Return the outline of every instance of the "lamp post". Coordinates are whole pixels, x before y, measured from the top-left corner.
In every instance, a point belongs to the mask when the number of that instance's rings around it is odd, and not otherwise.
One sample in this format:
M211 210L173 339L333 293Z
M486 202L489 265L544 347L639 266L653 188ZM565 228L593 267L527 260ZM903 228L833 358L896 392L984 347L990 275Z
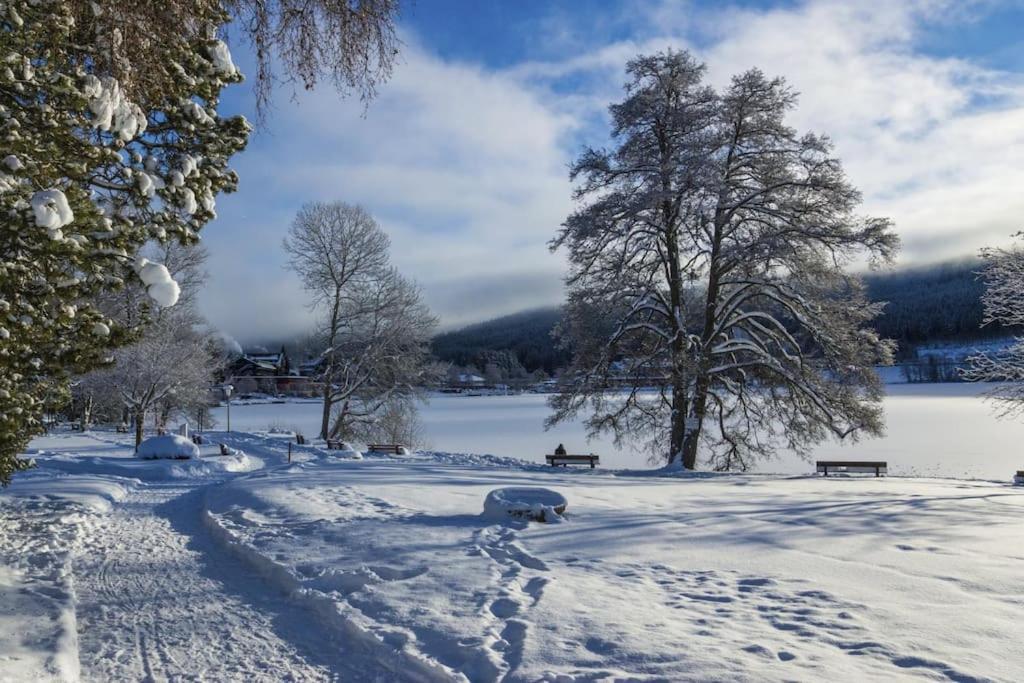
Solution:
M224 384L220 387L224 393L226 400L226 406L227 432L231 433L230 410L231 403L230 400L234 387L229 384Z

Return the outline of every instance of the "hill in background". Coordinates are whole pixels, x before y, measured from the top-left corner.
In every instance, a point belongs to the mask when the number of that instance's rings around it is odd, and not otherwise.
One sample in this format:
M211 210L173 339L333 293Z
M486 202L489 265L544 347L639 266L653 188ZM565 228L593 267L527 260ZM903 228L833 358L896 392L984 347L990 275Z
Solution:
M984 287L976 274L980 266L978 260L961 260L941 264L868 274L864 278L870 300L888 302L885 311L875 322L874 327L882 336L898 341L900 358L912 357L918 347L923 345L980 340L1006 336L1009 331L996 325L981 329L982 309L980 300ZM482 359L488 357L486 352L511 351L527 371L542 370L550 374L569 361L569 351L558 348L551 333L561 316L559 307L549 307L530 310L497 318L438 335L433 341L433 351L439 359L461 366L476 366L483 371Z

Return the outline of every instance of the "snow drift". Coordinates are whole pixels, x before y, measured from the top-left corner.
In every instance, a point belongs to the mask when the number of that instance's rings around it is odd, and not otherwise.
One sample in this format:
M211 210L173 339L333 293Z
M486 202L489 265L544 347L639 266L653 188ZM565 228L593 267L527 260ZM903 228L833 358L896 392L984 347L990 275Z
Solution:
M136 456L143 459L191 459L198 458L200 454L198 446L186 438L179 435L168 434L151 437L142 442L136 452Z

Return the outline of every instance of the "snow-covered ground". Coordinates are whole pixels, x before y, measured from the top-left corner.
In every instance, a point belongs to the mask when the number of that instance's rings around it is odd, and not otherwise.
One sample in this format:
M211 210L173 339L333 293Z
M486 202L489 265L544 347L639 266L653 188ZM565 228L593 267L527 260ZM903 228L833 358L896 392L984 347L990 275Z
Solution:
M1024 422L995 420L991 406L979 397L990 386L960 383L952 384L890 384L885 402L887 438L866 440L854 445L824 444L815 453L813 458L887 460L893 474L969 478L1006 478L1024 465L1020 444L1024 443ZM652 467L643 456L603 439L588 443L581 423L565 424L546 432L542 425L549 412L544 395L526 394L507 396L472 396L433 395L421 412L430 448L450 452L486 453L540 462L561 442L571 453L593 452L601 455L603 467L634 468ZM322 404L308 401L299 403L231 406L232 429L248 431L266 430L271 426L298 430L310 437L318 432ZM793 474L806 473L814 467L796 456L783 454L779 459L760 464L757 471ZM226 425L224 407L214 411L221 429Z
M1021 525L1024 520L1024 490L1000 483L898 478L830 478L733 475L675 478L648 474L501 468L441 462L427 455L412 459L314 460L235 480L208 493L208 522L273 584L299 595L318 613L329 616L340 638L358 634L372 644L385 644L407 657L404 666L425 678L481 680L587 680L634 677L661 680L886 680L901 677L961 680L1015 680L1024 668L1019 642ZM502 486L544 486L569 499L566 524L496 524L481 513L487 492Z
M1024 654L1019 648L1024 487L1009 486L1009 470L995 481L899 477L829 477L753 474L684 476L651 470L557 469L496 456L424 451L407 457L368 456L362 460L291 442L284 434L214 433L196 461L147 461L134 458L126 435L57 433L33 442L31 452L39 464L0 495L0 680L367 680L394 681L789 680L1019 680ZM562 524L501 520L483 513L487 493L503 487L551 489L569 501ZM924 462L929 453L910 449L903 456ZM219 457L218 440L240 452ZM957 405L968 397L923 398ZM461 399L468 412L482 399ZM920 426L922 444L936 437Z

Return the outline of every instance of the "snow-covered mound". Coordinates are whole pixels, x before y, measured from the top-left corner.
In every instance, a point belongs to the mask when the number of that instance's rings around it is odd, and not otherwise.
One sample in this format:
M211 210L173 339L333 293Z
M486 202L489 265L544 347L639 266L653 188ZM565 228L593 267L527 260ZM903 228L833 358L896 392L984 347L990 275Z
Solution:
M535 487L509 487L492 490L487 496L484 502L484 517L497 521L506 521L510 519L524 519L547 522L558 522L567 505L567 499L559 493L550 489Z
M136 457L144 459L191 459L198 458L200 454L198 446L188 439L179 435L168 434L151 437L140 444L136 452Z

